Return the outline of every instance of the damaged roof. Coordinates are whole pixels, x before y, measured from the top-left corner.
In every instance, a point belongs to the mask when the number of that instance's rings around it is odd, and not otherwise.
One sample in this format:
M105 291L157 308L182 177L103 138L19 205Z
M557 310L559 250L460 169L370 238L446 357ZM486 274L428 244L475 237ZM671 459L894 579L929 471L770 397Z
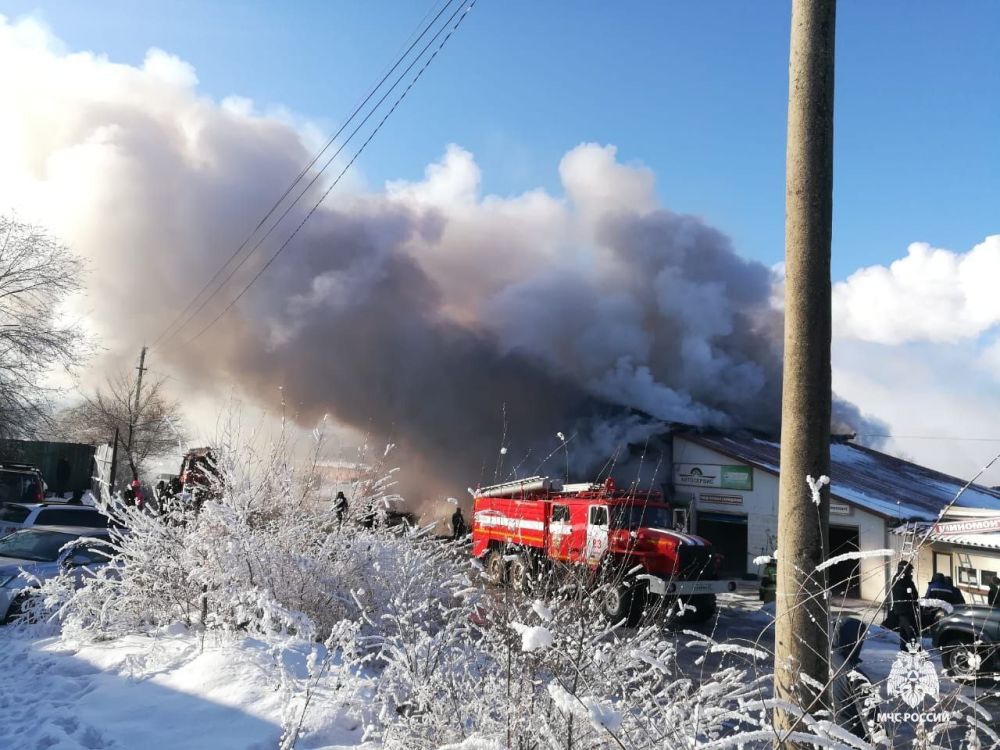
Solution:
M1000 492L975 484L962 491L967 481L849 442L831 442L831 497L888 519L934 521L958 494L955 508L1000 511ZM752 437L684 432L676 435L772 474L779 475L780 447L778 443Z

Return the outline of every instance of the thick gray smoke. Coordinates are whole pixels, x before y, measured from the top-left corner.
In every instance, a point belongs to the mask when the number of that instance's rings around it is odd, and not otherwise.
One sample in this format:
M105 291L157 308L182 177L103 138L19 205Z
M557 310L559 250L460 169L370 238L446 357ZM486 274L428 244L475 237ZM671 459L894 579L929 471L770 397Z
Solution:
M614 147L584 144L568 152L559 166L563 197L537 190L509 198L480 195L480 174L472 155L453 145L420 182L388 184L383 190L346 189L315 215L282 257L240 303L202 338L187 342L243 284L236 282L178 336L154 350L192 389L216 394L225 383L272 404L279 385L304 425L328 413L341 423L396 442L403 450L404 488L415 498L458 494L469 484L538 471L562 472L567 458L555 433L564 433L575 469L590 472L628 442L640 442L670 421L727 429L746 427L774 433L779 426L781 315L772 300L779 281L765 265L738 257L725 236L696 217L674 214L658 205L650 170L617 162ZM30 218L48 224L93 264L92 290L84 311L115 354L124 359L159 333L230 253L308 156L298 129L283 118L257 116L247 102L229 101L220 106L194 95L196 79L186 64L155 51L140 70L88 56L64 56L46 38L0 24L0 61L35 73L3 84L2 94L22 120L1 142L8 194L1 196ZM301 216L297 211L264 247L266 258ZM246 281L263 261L255 258L234 281Z

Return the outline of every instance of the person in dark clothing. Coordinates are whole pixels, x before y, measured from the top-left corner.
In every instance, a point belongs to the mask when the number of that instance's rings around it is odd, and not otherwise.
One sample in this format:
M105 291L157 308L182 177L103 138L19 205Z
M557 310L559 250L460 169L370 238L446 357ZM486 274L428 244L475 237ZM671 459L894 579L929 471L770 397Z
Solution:
M894 627L900 638L900 650L904 651L909 643L915 641L919 642L920 634L918 627L919 616L917 588L912 575L913 567L909 562L900 561L891 587L890 614L894 622Z
M987 603L990 607L996 608L1000 608L1000 582L995 581L988 586Z
M342 523L343 522L348 510L348 501L343 491L338 491L333 502L333 507L338 523Z
M457 540L463 538L467 532L467 528L465 520L460 507L458 507L451 517L452 533L452 538Z
M935 573L928 584L924 597L927 599L938 599L949 603L952 596L952 587L948 586L943 573Z
M866 630L865 625L857 618L847 617L841 623L833 639L831 658L831 696L837 724L863 740L872 741L876 732L875 715L878 699L867 700L877 694L877 690L873 685L870 678L861 667L860 655Z
M945 584L949 589L951 593L951 599L947 600L953 605L966 604L964 596L959 588L955 585L951 576L945 576L944 578Z

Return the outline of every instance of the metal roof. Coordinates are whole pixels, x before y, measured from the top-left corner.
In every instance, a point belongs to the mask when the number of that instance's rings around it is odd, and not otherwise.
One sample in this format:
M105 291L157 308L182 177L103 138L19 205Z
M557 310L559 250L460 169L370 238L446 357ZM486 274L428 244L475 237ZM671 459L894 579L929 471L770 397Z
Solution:
M989 549L1000 549L1000 533L982 534L964 534L960 535L950 534L937 534L931 533L928 538L933 541L941 543Z
M955 508L1000 511L1000 492L974 484L962 491L967 481L849 442L832 442L830 447L831 457L831 497L888 519L934 521L958 494ZM775 475L779 474L780 448L778 443L757 438L690 432L679 432L675 435Z

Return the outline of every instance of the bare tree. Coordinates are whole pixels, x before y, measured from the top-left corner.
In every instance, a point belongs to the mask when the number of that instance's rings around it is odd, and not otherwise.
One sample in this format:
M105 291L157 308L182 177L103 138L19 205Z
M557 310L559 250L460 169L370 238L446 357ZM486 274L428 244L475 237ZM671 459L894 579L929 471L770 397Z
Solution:
M176 451L186 440L179 401L170 398L165 391L165 378L157 381L144 380L137 405L136 398L137 372L124 370L107 379L105 386L79 404L64 411L60 418L62 435L77 441L96 444L112 442L117 427L120 435L119 455L128 465L132 476L138 478L149 460ZM131 449L127 446L125 440L130 424L134 425Z
M81 288L82 262L65 247L42 230L9 217L0 216L0 437L30 437L51 428L51 401L59 389L43 385L52 371L59 368L70 370L77 365L85 352L84 336L78 324L62 320L61 307L67 297Z

